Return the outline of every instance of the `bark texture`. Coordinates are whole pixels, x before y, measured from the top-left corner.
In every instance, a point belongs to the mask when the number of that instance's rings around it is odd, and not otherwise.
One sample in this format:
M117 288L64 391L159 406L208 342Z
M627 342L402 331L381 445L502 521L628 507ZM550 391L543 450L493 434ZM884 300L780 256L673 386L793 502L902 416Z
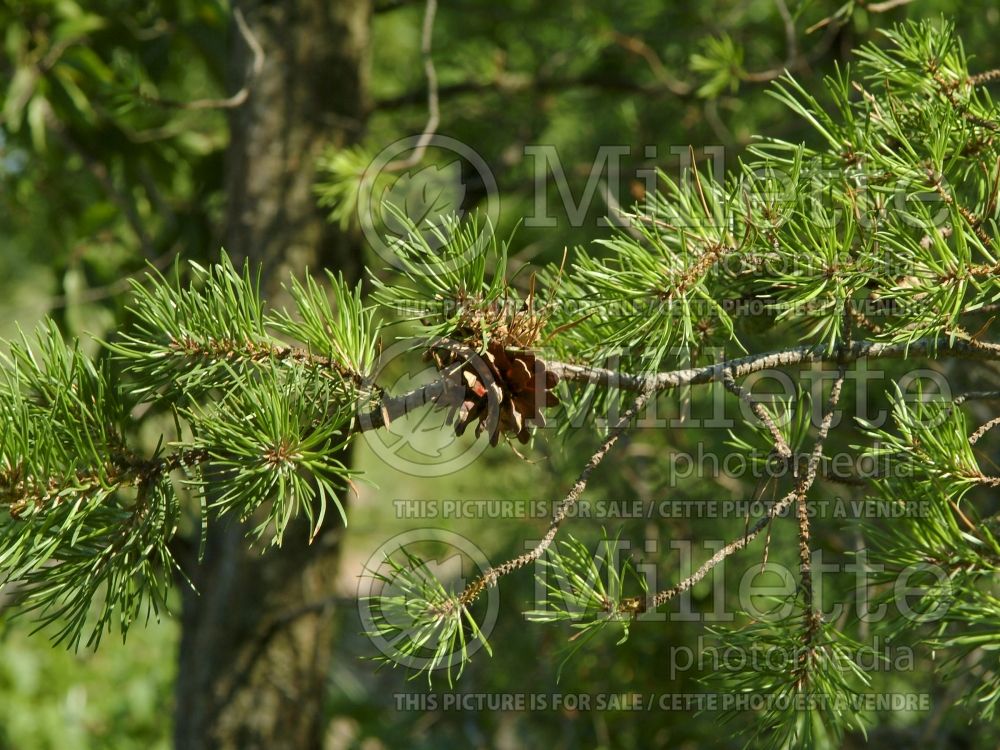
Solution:
M282 549L249 550L244 528L237 522L216 523L209 537L203 562L189 569L199 593L184 593L176 703L175 746L179 748L301 749L322 747L324 700L333 639L332 602L339 557L339 522L332 513L330 527L308 546L305 526L290 528ZM285 274L326 266L342 269L348 278L358 278L361 265L358 239L326 222L312 192L316 157L326 143L347 144L359 137L368 107L367 65L371 8L369 0L302 0L265 2L235 2L264 52L264 63L245 105L230 112L231 140L227 155L225 184L228 202L226 248L234 259L263 264L263 291L274 302ZM241 88L253 61L250 48L233 27L230 56L232 90Z

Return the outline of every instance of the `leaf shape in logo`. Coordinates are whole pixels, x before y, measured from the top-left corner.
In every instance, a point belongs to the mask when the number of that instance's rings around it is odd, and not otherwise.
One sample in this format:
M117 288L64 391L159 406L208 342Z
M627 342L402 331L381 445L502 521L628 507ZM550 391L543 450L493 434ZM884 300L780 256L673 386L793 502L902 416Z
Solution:
M382 202L397 207L417 227L440 226L444 217L459 213L465 196L466 188L461 179L461 163L456 160L446 165L430 165L402 175L383 191ZM382 212L387 231L401 237L407 233L407 228L389 212Z

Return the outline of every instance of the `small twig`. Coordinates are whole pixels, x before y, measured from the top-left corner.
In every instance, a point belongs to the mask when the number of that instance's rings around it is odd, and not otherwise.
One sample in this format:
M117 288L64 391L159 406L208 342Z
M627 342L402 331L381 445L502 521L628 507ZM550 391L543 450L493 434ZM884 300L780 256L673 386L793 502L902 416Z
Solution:
M828 51L837 37L841 24L835 24L829 28L823 38L807 54L798 49L796 29L793 18L784 0L775 0L784 24L788 53L784 64L767 70L752 72L743 72L741 80L751 83L767 83L776 79L785 74L802 70L819 61ZM805 30L807 34L823 27L833 19L827 19L827 23L821 22Z
M822 445L828 433L836 406L839 400L846 373L842 365L832 387L826 412L821 423L820 436L813 451L805 477L800 478L797 488L797 516L799 536L799 551L800 573L804 604L804 631L803 640L807 651L803 656L803 669L822 621L822 617L814 601L811 566L810 523L807 493L815 478L819 462L822 458Z
M950 405L945 412L946 417L950 417L953 412L957 407L970 400L995 400L1000 399L1000 391L970 391L957 395L952 401Z
M576 77L553 76L536 78L511 74L497 76L488 80L468 80L440 86L438 93L440 99L469 95L480 95L488 93L498 93L506 97L521 93L562 93L575 88L589 88L597 90L646 96L657 96L667 92L661 84L650 84L636 81L628 77L612 77L602 73L589 73ZM374 102L377 111L388 111L424 103L429 95L426 89L418 89Z
M911 3L914 0L885 0L881 2L867 4L863 4L866 10L873 13L883 13L888 11Z
M415 0L388 0L386 2L375 4L372 10L372 14L379 14L393 11L415 4Z
M784 512L796 498L796 492L792 491L772 506L765 515L761 518L740 537L720 549L692 574L672 587L658 592L652 597L649 608L654 609L664 604L680 594L690 589L705 577L711 570L728 557L744 548L760 534L772 519Z
M760 402L754 400L749 393L736 382L730 369L723 372L723 383L726 389L735 395L748 405L754 415L770 431L774 444L774 452L779 456L786 459L792 457L792 452L780 430L771 415Z
M648 388L641 392L588 461L574 484L557 508L547 531L541 541L530 551L488 570L464 589L457 599L459 606L466 606L476 599L483 590L495 584L502 577L525 566L538 559L550 547L556 536L562 523L585 489L591 474L611 450L619 439L628 429L632 420L644 406L653 393L652 389Z
M817 440L807 466L806 472L794 490L772 505L768 512L740 537L720 549L692 574L672 587L659 592L651 598L649 608L656 608L691 588L701 580L717 565L736 552L743 549L767 527L773 519L788 509L793 502L810 488L818 475L818 469L822 454L822 447L831 426L836 404L839 399L843 379L838 379L831 392L828 408L821 423Z
M127 275L109 284L87 288L71 298L69 295L56 295L47 299L46 305L49 310L63 308L72 302L81 303L90 303L117 296L126 292L132 288L132 282L137 281L148 272L146 268ZM170 264L181 250L181 244L176 244L169 250L156 258L149 261L151 267L161 271Z
M991 120L986 119L972 112L967 103L961 101L954 90L960 86L960 82L947 81L939 74L935 74L934 79L938 86L939 92L955 109L963 119L976 126L995 132L1000 131L1000 124Z
M231 96L223 99L205 99L190 101L180 101L142 96L143 100L155 105L185 110L234 109L243 105L249 97L253 84L262 71L265 61L265 54L261 45L249 27L240 8L233 8L233 15L238 31L253 54L251 69L243 86Z
M971 85L975 86L988 84L996 80L1000 79L1000 69L993 69L975 75L969 76L967 82Z
M639 242L645 242L646 238L634 225L629 214L623 210L617 198L611 190L607 182L602 180L600 187L600 193L609 212L609 216L613 218L615 225L620 227L634 239Z
M108 198L120 211L139 242L142 253L148 259L154 259L154 243L145 229L145 225L133 202L115 186L106 164L90 154L74 140L60 122L53 116L49 118L48 124L51 131L66 149L76 154L100 186Z
M760 572L763 573L766 571L766 566L768 561L770 545L771 543L773 526L769 525L767 528L767 534L764 543L764 549L762 554ZM772 490L771 503L773 505L775 501L775 497L777 493L777 483L775 483ZM749 508L744 532L744 534L749 526Z
M938 194L946 205L953 206L968 223L976 235L987 249L992 248L992 239L986 232L982 225L982 220L971 211L957 202L954 198L943 186L941 177L932 170L928 168L927 176L931 183L933 188ZM974 275L992 275L997 273L996 267L982 266L976 266L968 271Z
M805 61L801 59L798 51L797 36L794 20L784 0L775 0L775 4L782 19L786 38L786 59L782 65L773 69L756 73L747 73L743 76L744 80L752 82L766 82L778 77L787 70L792 70L802 66Z
M797 32L795 26L795 22L790 12L785 0L775 0L775 4L782 19L785 31L787 50L786 67L791 66L798 57L798 51Z
M953 399L953 405L957 406L969 400L1000 400L1000 390L996 391L971 391L960 394Z
M692 92L693 88L690 84L676 79L670 73L654 50L642 39L615 31L611 31L609 35L613 41L627 51L644 59L657 80L669 91L679 96L687 96Z
M814 24L806 30L807 34L829 25L835 30L840 28L847 24L851 16L850 12L843 12L845 8L850 9L850 6L845 6L835 13ZM867 4L864 0L858 0L858 5L860 5L872 13L882 13L887 12L893 9L913 2L913 0L885 0L882 2Z
M1000 416L999 416L992 419L977 429L969 438L970 445L974 445L990 430L1000 424Z
M970 532L976 535L978 530L975 525L961 509L953 499L949 498L948 500L949 504L955 513Z
M423 130L413 150L407 158L392 161L383 168L384 173L408 169L416 165L421 161L437 130L440 121L438 81L432 54L432 41L434 20L437 8L437 0L427 0L422 29L421 49L425 75L427 82L427 96L428 118Z

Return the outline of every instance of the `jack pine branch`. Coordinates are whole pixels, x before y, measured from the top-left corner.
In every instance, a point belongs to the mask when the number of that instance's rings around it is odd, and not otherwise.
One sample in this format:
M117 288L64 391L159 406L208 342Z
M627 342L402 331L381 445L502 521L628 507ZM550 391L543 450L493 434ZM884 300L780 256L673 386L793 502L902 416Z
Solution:
M688 577L669 588L656 593L650 599L650 608L655 609L692 587L700 581L715 567L728 557L744 548L751 542L769 525L772 520L782 514L796 501L809 490L817 477L822 454L822 448L830 429L836 405L839 400L843 379L839 378L835 383L819 428L816 442L807 464L806 471L793 490L772 505L765 515L761 518L741 536L720 549Z
M178 340L171 339L167 346L181 357L231 363L238 360L256 363L273 361L279 363L288 361L324 373L328 373L353 382L358 385L364 385L365 375L354 370L347 365L328 356L315 354L307 350L287 345L280 345L275 343L209 338L198 340L189 337Z
M500 578L522 568L541 557L554 541L561 525L586 488L591 474L596 469L629 427L633 419L644 406L654 392L649 388L644 388L620 419L609 431L608 435L587 462L576 481L559 505L542 540L531 550L498 566L491 568L466 587L456 600L460 605L466 606L476 599L486 587L495 585Z
M970 445L974 445L988 432L1000 424L1000 417L995 417L978 428L969 438Z
M776 517L797 502L806 645L810 648L825 629L812 601L807 495L821 470L822 454L848 363L864 359L1000 359L1000 347L960 328L960 315L988 311L1000 296L993 238L999 180L984 167L996 154L997 108L973 89L996 78L993 72L971 77L951 30L922 25L894 30L887 48L871 46L860 53L871 91L838 73L827 82L837 112L829 113L791 77L775 88L775 96L815 127L827 147L820 151L782 142L762 143L752 151L760 160L727 183L704 177L695 164L686 187L670 181L667 197L654 195L627 235L605 241L611 260L582 258L564 280L561 268L546 289L552 298L540 309L514 289L506 274L507 249L455 219L432 231L441 253L414 227L396 246L404 279L374 280L376 302L481 352L494 345L530 351L551 340L554 355L546 371L581 386L639 392L634 404L589 459L536 549L490 570L455 597L437 583L420 637L443 626L451 639L465 639L465 619L478 638L468 607L483 590L546 553L595 470L649 398L676 387L720 382L754 407L737 379L768 369L831 361L841 368L804 473L797 476L794 489L688 578L647 600L656 608L692 586L725 558L748 545ZM318 529L327 499L350 473L332 458L355 431L378 428L447 394L448 377L395 397L368 387L379 329L357 290L331 277L335 306L312 280L289 289L298 309L284 314L265 311L257 281L224 262L211 269L196 269L197 284L184 290L157 282L135 290L138 325L110 348L141 395L174 406L195 429L192 444L167 457L140 460L122 451L121 429L105 429L99 409L54 373L30 372L37 397L20 411L55 457L28 455L34 432L2 455L8 472L0 480L12 492L43 494L35 515L28 504L9 513L18 528L0 526L12 543L17 566L35 585L74 592L68 605L52 596L41 604L78 621L96 588L72 588L88 570L111 580L123 564L147 564L151 548L168 565L162 539L176 532L175 501L164 477L188 459L217 466L225 486L220 506L247 518L270 496L277 540L291 516L303 511ZM974 513L960 506L961 494L971 486L1000 484L980 472L970 449L997 420L967 436L959 416L938 434L901 419L901 433L882 455L914 454L928 465L905 487L875 478L889 496L935 492L949 532L947 552L974 566L982 555L965 544L970 534L985 543L993 539ZM696 351L719 333L739 346L734 318L719 300L754 296L764 286L773 291L768 310L806 328L807 345L683 369L663 370L663 362L678 342ZM945 226L933 221L928 207L916 205L917 230L885 211L894 180L906 182L902 198L920 198L929 188L948 208ZM855 310L875 341L851 341L840 316L862 298L895 309L882 326ZM771 183L748 178L757 167L790 170L793 193L789 208L768 196ZM47 509L66 530L80 508L95 521L81 533L85 546L64 534L53 541L44 538ZM813 164L835 168L824 180L834 204L811 214L807 187ZM593 367L578 361L626 348L638 353L621 368ZM132 618L138 600L128 582L114 590L108 600L125 603ZM584 300L592 307L566 320L554 319L563 303ZM760 406L778 453L793 453L790 445ZM37 548L21 556L21 529L37 533ZM930 529L919 554L943 556ZM153 586L153 601L163 601L152 570L136 586ZM409 580L414 592L428 591L432 582L416 575ZM621 601L622 612L642 612L647 602ZM118 488L137 487L136 502L115 495ZM771 259L795 261L790 269L768 270ZM652 366L653 374L632 374L636 361ZM48 429L46 408L65 419ZM72 441L72 450L57 450L63 437ZM636 304L626 313L608 302ZM827 227L824 210L841 219ZM18 450L32 470L20 469ZM116 402L118 418L130 411Z
M71 476L55 475L45 478L26 476L20 466L0 471L0 505L6 505L12 519L18 520L28 513L47 511L69 500L115 489L147 485L176 470L193 466L208 460L210 453L203 448L185 448L163 456L145 459L131 452L115 455L99 470L77 469Z
M724 382L727 372L732 379L767 370L813 363L848 363L865 359L937 359L949 357L1000 362L1000 344L934 338L918 340L908 344L893 344L870 341L855 341L831 353L824 345L804 346L724 360L708 365L649 374L635 374L606 368L556 361L545 361L545 368L558 376L561 380L630 391L640 391L649 388L658 393L688 386ZM444 377L401 394L385 396L375 407L362 413L357 421L356 429L362 431L380 428L424 405L436 403L446 392L448 384Z
M809 511L807 503L808 490L816 479L819 462L822 457L822 448L830 428L835 409L839 401L845 378L845 370L842 365L833 384L826 409L819 430L819 435L806 469L806 475L800 479L796 487L797 515L799 534L799 558L804 610L804 629L803 640L805 648L800 665L801 672L797 681L800 685L808 678L809 665L813 652L815 639L822 623L822 616L814 600L811 564L810 528Z
M754 400L748 392L739 384L734 379L731 371L725 370L723 374L723 383L725 387L742 401L748 405L754 415L769 431L774 441L774 450L777 455L786 459L792 457L792 452L780 430L772 417L761 403Z

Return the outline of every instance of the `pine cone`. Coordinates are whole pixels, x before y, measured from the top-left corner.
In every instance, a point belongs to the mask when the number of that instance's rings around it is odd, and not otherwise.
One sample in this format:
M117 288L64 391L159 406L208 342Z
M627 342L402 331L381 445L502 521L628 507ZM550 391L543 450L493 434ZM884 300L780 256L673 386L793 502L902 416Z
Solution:
M544 427L543 408L556 405L560 402L553 390L559 380L555 373L544 369L543 363L531 352L509 351L496 342L490 344L480 360L468 363L452 376L452 384L460 395L461 401L452 416L455 422L456 434L462 435L470 424L475 420L477 437L485 430L489 436L491 445L496 446L501 435L515 436L523 445L530 439L529 421ZM539 383L540 376L545 382Z

